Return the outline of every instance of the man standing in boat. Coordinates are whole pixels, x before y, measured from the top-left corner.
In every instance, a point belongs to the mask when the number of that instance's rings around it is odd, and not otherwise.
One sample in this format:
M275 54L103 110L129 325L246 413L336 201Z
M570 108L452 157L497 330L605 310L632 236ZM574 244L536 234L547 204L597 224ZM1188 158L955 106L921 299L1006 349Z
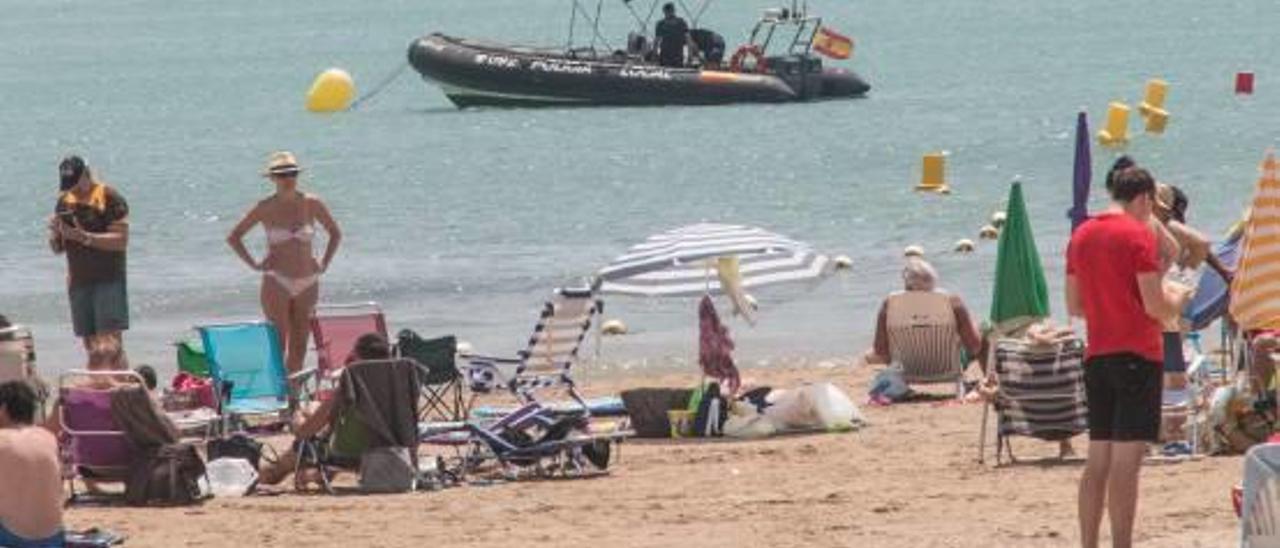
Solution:
M684 48L687 44L692 57L698 57L697 44L692 40L687 23L681 18L676 15L676 8L674 3L668 1L663 7L664 18L658 21L655 28L655 41L658 47L659 64L664 67L681 67L685 66Z

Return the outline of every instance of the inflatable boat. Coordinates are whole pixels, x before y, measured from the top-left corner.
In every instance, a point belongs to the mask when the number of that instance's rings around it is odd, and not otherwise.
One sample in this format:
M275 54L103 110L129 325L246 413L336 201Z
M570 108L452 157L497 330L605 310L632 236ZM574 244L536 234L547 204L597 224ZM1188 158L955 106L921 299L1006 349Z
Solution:
M702 60L701 66L662 67L652 61L653 56L644 49L645 37L632 33L626 50L600 50L595 47L552 49L495 44L434 33L414 40L408 50L408 62L425 80L436 83L452 103L461 108L479 106L507 106L700 105L735 103L772 103L865 96L871 87L854 72L841 68L825 67L821 58L811 53L811 44L821 21L783 10L769 14L758 23L748 43L739 48L727 64L719 55ZM781 25L795 26L795 38L776 53L767 53L776 27ZM704 30L700 36L720 37Z

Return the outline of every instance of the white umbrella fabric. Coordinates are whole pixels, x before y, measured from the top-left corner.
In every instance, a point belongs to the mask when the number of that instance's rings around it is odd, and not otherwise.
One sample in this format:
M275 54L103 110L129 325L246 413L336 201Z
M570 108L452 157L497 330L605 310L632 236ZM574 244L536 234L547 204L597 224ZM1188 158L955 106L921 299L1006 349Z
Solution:
M737 257L742 289L786 282L818 281L832 272L832 263L826 255L817 253L807 244L755 227L709 223L701 223L680 228L649 237L614 260L598 272L602 293L650 297L683 297L722 292L715 262L719 257Z

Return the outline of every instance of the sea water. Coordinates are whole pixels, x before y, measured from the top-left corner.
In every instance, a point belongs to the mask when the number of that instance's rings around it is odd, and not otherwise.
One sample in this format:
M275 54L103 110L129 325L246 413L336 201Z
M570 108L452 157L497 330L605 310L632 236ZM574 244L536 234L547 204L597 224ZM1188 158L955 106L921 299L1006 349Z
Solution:
M920 243L938 267L944 286L961 294L977 319L988 316L996 245L985 241L969 256L949 252L956 239L972 238L1003 203L1010 180L1021 179L1059 318L1075 116L1084 107L1096 131L1110 101L1139 102L1146 78L1168 80L1169 131L1161 136L1143 136L1135 119L1129 154L1191 195L1190 221L1216 237L1236 219L1249 198L1264 151L1276 142L1280 109L1279 4L1263 0L1169 1L1138 6L1102 1L809 1L810 11L857 42L853 60L830 63L859 71L874 87L867 99L796 104L701 107L459 111L410 69L356 112L319 116L302 110L302 97L313 76L332 65L350 70L363 92L404 65L407 43L428 31L543 45L564 44L572 5L566 0L171 2L144 0L109 2L3 0L0 11L0 313L34 327L41 369L57 372L84 362L70 331L63 260L46 249L44 225L56 197L56 164L63 153L82 153L101 177L121 190L132 206L128 278L133 321L126 343L133 360L172 368L171 346L197 323L259 317L259 278L230 253L223 240L240 215L272 189L258 174L269 151L292 149L306 168L301 184L324 198L345 231L342 250L321 283L324 302L382 302L393 330L409 327L427 335L454 333L480 351L509 352L522 346L550 289L591 273L647 235L700 220L759 225L853 259L853 269L807 291L761 289L758 326L727 319L745 364L773 363L784 357L849 358L866 348L881 297L898 287L902 247ZM695 302L609 298L605 316L626 320L633 334L603 343L604 359L634 367L689 364L697 354ZM724 34L731 49L745 40L756 15L774 3L751 0L714 3L699 22ZM951 196L914 194L922 153L946 149ZM606 45L619 48L632 20L621 1L602 4ZM1094 147L1094 209L1105 206L1100 179L1116 153ZM1256 71L1256 95L1232 95L1234 72ZM580 19L575 34L591 38ZM249 237L261 254L262 234Z

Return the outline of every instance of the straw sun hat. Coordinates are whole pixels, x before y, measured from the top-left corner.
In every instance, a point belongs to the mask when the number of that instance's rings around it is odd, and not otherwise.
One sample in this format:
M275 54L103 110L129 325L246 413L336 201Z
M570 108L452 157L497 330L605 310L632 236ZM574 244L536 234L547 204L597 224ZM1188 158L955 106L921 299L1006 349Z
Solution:
M296 174L302 171L295 157L291 152L285 151L279 151L271 154L268 159L266 166L262 172L263 177L269 177L275 175L279 175Z

